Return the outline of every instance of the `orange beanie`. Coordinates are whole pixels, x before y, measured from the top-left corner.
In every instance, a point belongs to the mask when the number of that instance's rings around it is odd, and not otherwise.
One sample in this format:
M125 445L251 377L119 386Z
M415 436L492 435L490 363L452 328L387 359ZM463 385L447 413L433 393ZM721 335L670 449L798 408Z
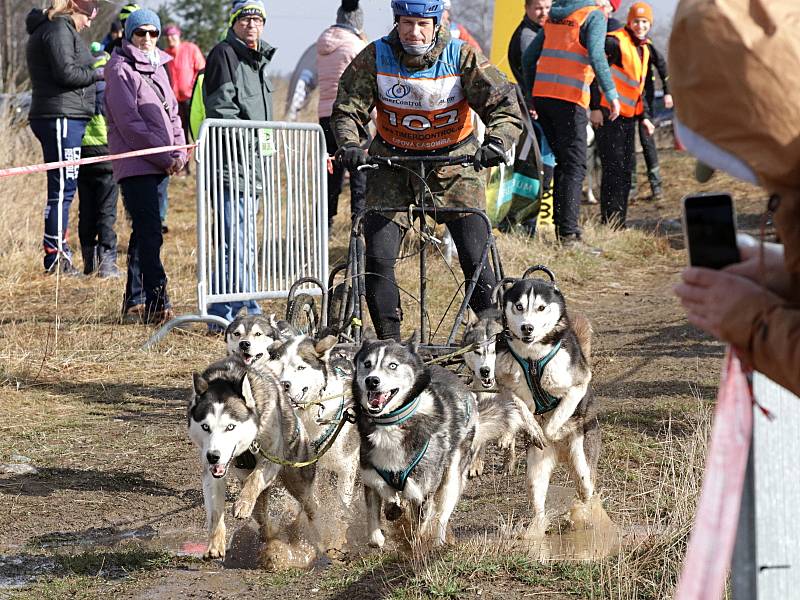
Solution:
M645 2L635 2L630 6L628 14L627 23L629 24L636 19L641 19L639 18L647 19L653 25L654 20L652 7Z

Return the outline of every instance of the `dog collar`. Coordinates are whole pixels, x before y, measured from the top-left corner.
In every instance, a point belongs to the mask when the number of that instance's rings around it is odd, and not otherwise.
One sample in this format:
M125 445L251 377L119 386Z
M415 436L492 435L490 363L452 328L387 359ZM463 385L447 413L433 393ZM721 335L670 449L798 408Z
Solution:
M525 359L517 354L512 347L510 336L507 336L509 351L521 368L525 376L526 382L529 389L536 408L535 414L538 415L544 414L553 410L557 407L561 400L543 389L541 385L541 378L545 367L553 358L561 348L561 340L558 341L547 355L540 359L536 360Z
M420 403L421 396L419 394L409 402L394 411L384 415L374 416L368 415L369 419L376 425L385 427L399 425L411 418L418 408Z

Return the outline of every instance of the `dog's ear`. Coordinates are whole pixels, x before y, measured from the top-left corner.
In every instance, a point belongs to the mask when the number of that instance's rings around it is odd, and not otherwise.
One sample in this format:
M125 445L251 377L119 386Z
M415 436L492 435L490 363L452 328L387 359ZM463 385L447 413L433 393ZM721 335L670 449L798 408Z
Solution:
M268 317L268 321L270 325L276 329L279 329L278 324L275 313L271 313Z
M377 335L374 329L370 327L364 327L362 334L362 339L364 342L377 340Z
M315 351L321 360L327 362L330 356L331 351L337 342L337 337L332 335L328 335L316 343L315 347Z
M208 383L206 379L204 379L202 375L196 372L193 375L193 383L194 395L198 396L202 395L207 392L208 388Z
M276 358L278 351L284 344L283 340L278 339L274 341L267 349L268 354L270 359L273 360Z
M462 318L462 322L466 327L470 327L475 325L478 323L479 319L478 315L474 312L472 308L468 306L466 311Z
M254 396L251 387L249 377L246 373L242 379L241 386L241 394L247 408L254 410L256 404Z
M420 340L419 330L414 330L410 337L406 340L404 344L412 354L417 354L419 347L419 338Z

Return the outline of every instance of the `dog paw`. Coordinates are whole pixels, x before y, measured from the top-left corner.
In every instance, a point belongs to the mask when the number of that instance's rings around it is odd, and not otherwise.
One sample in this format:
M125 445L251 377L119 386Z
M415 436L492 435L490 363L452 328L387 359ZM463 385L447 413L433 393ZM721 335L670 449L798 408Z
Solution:
M382 548L385 542L385 538L381 530L377 529L371 534L368 542L370 547L377 548Z
M468 474L468 478L474 478L482 476L484 468L484 464L482 459L476 458L472 463L469 469Z
M391 522L399 519L403 514L403 510L401 506L396 503L392 502L386 504L384 511L384 515L387 520Z
M540 539L544 537L550 526L550 520L545 514L535 515L534 517L523 535L524 539Z
M254 507L254 502L247 499L240 498L234 503L233 513L234 517L238 519L245 519L249 518L252 514Z
M204 554L202 559L209 560L220 559L224 559L226 549L224 544L220 545L212 542Z

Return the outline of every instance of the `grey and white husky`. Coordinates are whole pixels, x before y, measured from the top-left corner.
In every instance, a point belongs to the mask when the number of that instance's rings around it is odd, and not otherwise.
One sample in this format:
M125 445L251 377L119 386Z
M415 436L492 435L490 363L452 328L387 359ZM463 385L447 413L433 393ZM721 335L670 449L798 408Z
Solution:
M341 357L332 361L331 356L336 339L333 335L316 341L307 336L299 335L272 349L272 367L279 378L281 386L302 420L311 442L312 452L319 453L334 434L340 421L345 418L345 412L352 404L350 389L352 364ZM318 463L319 469L336 475L337 481L336 490L344 506L349 507L352 501L355 482L358 470L358 456L359 442L357 430L349 421L343 427L330 448Z
M279 478L289 492L300 504L310 522L314 519L317 508L312 491L316 471L314 465L302 468L285 468L264 458L260 452L250 453L251 446L255 441L264 453L285 460L303 461L309 458L309 440L306 432L275 377L270 372L249 368L239 357L231 356L212 364L201 374L193 374L193 393L189 404L187 416L189 436L199 450L202 468L203 490L209 536L206 558L223 558L226 550L226 531L224 521L226 478L230 472L244 483L234 507L234 517L247 518L252 514L258 523L262 537L266 540L269 535L267 503L270 486Z
M501 300L505 329L505 347L499 350L496 365L498 382L502 390L521 398L542 425L547 446L543 448L529 447L527 459L528 490L533 506L535 529L543 531L549 526L545 511L545 502L552 470L560 461L568 464L575 480L579 498L585 504L594 496L596 473L601 441L596 402L590 386L592 374L589 362L591 337L591 327L585 318L576 319L573 324L568 317L564 296L555 283L533 278L524 278L515 282L502 295Z
M238 317L231 322L225 331L225 341L228 354L240 356L246 365L261 368L267 366L270 359L269 349L276 341L284 341L300 333L287 322L276 320L274 314L268 316L262 315L248 315Z
M535 431L538 427L533 418L531 413L520 399L511 394L498 394L494 391L487 391L496 387L495 377L498 337L503 331L501 313L497 310L491 309L476 315L472 310L468 310L462 342L462 348L472 348L463 355L465 364L471 376L470 386L477 399L479 413L487 417L491 414L496 414L500 421L506 425L506 430L497 441L497 445L505 451L505 468L508 473L513 472L516 460L516 434L521 431ZM475 457L469 471L469 477L481 476L483 472L485 447L481 446L476 449Z
M399 507L408 508L407 518L419 539L439 544L445 541L449 519L460 497L476 447L503 434L503 423L479 414L475 396L454 374L438 366L425 366L417 352L417 340L415 335L405 344L366 338L354 359L355 373L352 385L355 412L361 442L360 463L365 492L369 545L381 547L385 539L379 523L383 500L389 503L386 514L388 520L400 517Z

